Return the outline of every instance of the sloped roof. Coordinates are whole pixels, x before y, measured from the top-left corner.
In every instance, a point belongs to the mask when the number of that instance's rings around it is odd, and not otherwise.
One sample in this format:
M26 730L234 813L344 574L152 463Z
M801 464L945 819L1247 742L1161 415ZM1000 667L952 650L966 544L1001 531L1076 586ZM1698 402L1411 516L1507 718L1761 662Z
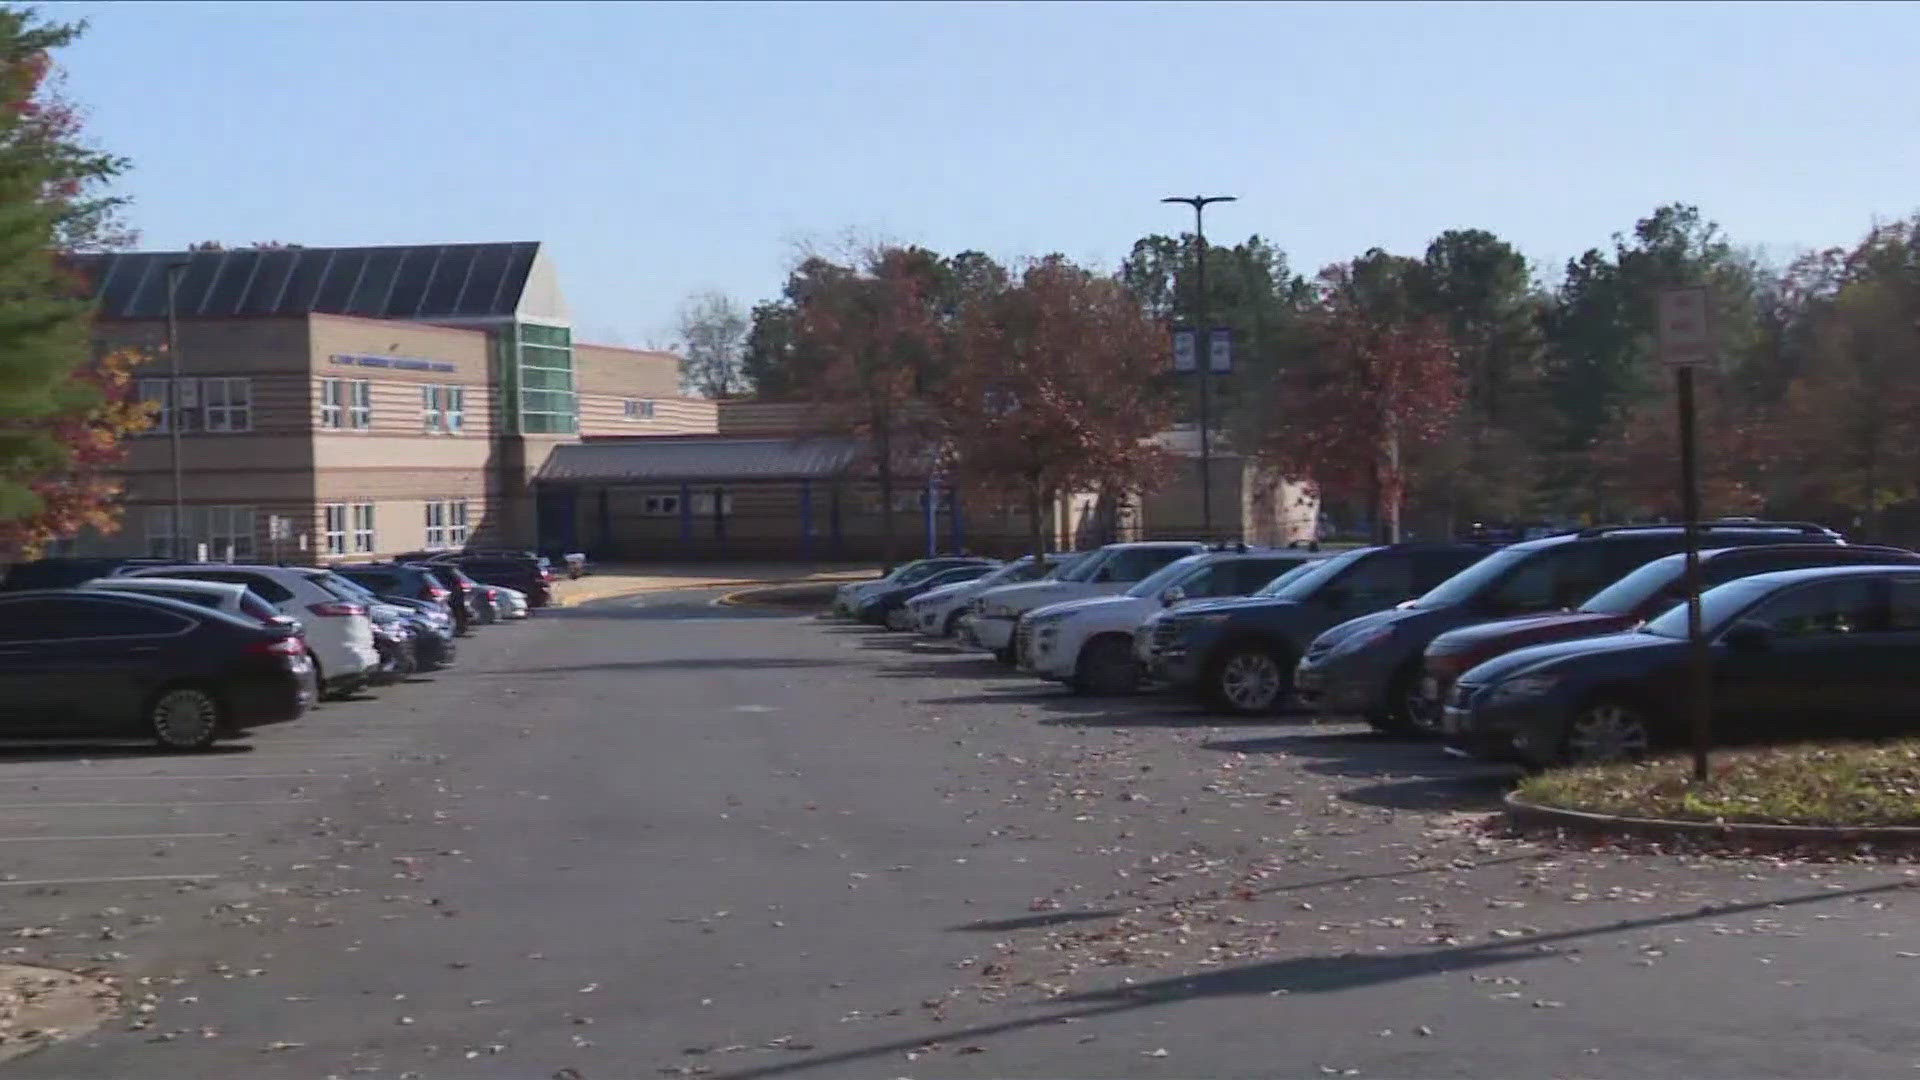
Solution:
M617 440L592 441L555 446L535 477L537 483L558 485L587 484L772 481L831 478L846 473L863 456L856 440L839 438L759 439L660 436Z
M126 252L75 256L71 262L89 279L103 319L163 319L166 315L168 266L183 262L176 307L180 317L295 316L314 313L411 320L508 318L518 312L538 255L538 242L361 247L248 249L177 252Z

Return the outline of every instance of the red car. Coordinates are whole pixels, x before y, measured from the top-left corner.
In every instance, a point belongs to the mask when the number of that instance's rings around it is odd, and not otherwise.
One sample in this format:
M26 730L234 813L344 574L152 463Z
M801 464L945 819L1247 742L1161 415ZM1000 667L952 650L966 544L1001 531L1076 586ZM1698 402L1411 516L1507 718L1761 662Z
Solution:
M1602 635L1628 629L1684 601L1684 555L1674 554L1650 561L1592 596L1575 609L1542 615L1529 615L1468 626L1438 635L1425 651L1420 707L1426 715L1437 716L1452 682L1463 672L1493 657L1527 646ZM1920 563L1920 553L1901 548L1815 541L1723 548L1700 551L1702 590L1735 579L1773 571L1835 565Z

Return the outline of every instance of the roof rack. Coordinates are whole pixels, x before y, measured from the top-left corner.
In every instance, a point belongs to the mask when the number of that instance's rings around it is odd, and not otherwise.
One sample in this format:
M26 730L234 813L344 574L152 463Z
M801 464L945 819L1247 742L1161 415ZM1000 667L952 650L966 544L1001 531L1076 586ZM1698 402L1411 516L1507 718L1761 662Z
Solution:
M1804 535L1839 535L1827 527L1812 522L1777 521L1743 517L1739 518L1723 518L1701 521L1698 526L1701 531L1724 530L1764 530L1792 532ZM1650 523L1640 524L1596 526L1583 528L1571 535L1583 538L1596 537L1617 533L1666 529L1684 529L1683 523Z
M1242 540L1229 541L1221 540L1208 545L1208 550L1212 552L1225 552L1229 551L1243 554L1248 552L1249 546Z

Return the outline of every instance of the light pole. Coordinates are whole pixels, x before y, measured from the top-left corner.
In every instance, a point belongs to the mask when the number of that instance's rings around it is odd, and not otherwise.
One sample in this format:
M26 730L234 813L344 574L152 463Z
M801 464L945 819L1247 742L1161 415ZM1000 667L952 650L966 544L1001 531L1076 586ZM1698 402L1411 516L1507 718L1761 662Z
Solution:
M1203 536L1206 540L1213 540L1210 413L1211 333L1207 323L1207 300L1205 270L1207 246L1204 235L1203 210L1209 204L1237 201L1235 196L1164 197L1161 202L1185 204L1193 207L1196 224L1196 286L1192 314L1195 337L1195 368L1199 383L1199 419Z
M184 549L183 465L181 451L181 431L184 420L182 404L180 362L178 339L177 310L179 281L188 264L184 261L177 261L167 265L167 293L166 328L169 375L166 399L170 438L172 482L172 502L169 549L173 558L185 561Z

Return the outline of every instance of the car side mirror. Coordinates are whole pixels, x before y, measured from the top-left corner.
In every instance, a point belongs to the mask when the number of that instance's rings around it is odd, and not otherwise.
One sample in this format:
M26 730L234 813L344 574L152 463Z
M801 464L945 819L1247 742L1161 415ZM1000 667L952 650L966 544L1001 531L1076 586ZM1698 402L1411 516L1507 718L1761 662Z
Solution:
M1185 590L1178 586L1171 586L1162 592L1161 597L1162 605L1170 607L1184 601L1187 597Z
M1742 621L1728 629L1722 639L1731 651L1747 653L1766 652L1770 647L1773 635L1771 628L1762 622Z

